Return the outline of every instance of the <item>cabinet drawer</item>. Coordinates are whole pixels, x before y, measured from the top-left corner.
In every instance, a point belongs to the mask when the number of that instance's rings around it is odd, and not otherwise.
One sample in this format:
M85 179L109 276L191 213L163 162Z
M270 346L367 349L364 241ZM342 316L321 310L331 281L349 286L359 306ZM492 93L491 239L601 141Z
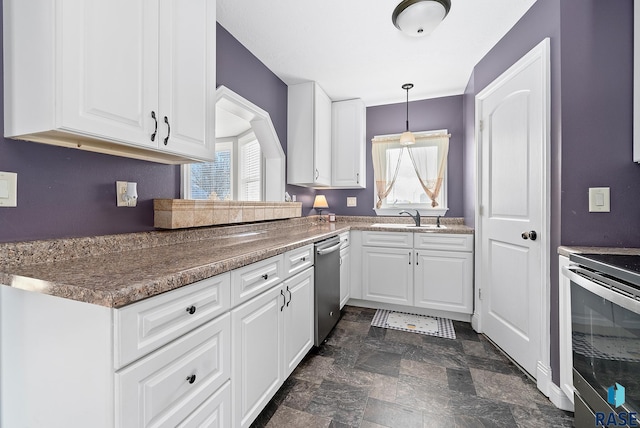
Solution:
M183 421L230 378L230 314L225 314L182 337L115 374L116 425L122 427L141 427L174 426Z
M413 233L397 232L364 231L362 235L362 245L369 246L375 246L393 248L413 248Z
M350 233L348 232L344 232L340 234L339 235L341 245L340 248L343 249L349 246L350 244Z
M242 303L268 289L281 282L284 278L283 270L284 260L284 255L279 255L242 267L231 272L231 305L234 307Z
M209 398L185 420L176 427L181 428L198 428L202 427L213 428L225 428L231 426L231 390L230 381L226 381L228 382Z
M415 249L423 249L453 251L462 251L469 252L473 251L473 235L469 234L454 234L432 233L415 233L414 236L415 241L414 246Z
M116 369L120 368L179 337L230 309L230 273L225 273L127 306L114 311L114 365Z
M313 244L286 252L284 258L285 267L284 267L286 278L290 277L306 269L314 264L314 256L313 252L314 248Z

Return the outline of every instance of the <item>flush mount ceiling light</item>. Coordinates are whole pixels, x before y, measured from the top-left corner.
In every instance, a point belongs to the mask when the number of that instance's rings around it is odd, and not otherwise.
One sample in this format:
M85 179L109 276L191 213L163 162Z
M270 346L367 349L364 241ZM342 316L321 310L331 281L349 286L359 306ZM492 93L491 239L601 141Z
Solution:
M392 22L398 29L409 36L418 37L427 35L446 17L451 7L451 0L403 0L394 10L392 16Z
M401 134L399 143L403 146L407 146L410 145L415 144L415 138L413 134L409 131L408 108L409 104L408 103L408 96L409 90L415 86L411 83L407 83L402 85L402 89L405 89L407 93L406 110L406 131Z

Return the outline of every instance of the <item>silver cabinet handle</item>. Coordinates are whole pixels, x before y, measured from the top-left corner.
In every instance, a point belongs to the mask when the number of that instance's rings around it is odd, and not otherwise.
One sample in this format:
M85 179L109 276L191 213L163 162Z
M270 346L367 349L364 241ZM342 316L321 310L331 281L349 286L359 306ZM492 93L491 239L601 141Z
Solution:
M358 173L356 173L356 183L359 184L360 174Z
M319 177L319 173L318 169L315 169L315 179L317 180Z
M283 298L283 305L281 306L280 311L283 311L284 308L286 303L286 298L284 294L284 292L281 288L281 295Z
M416 252L416 263L414 264L419 265L419 254L420 253Z
M412 252L409 252L409 265L411 265Z
M291 302L292 298L292 294L289 288L289 286L286 287L288 294L289 292L289 300L286 304L287 308Z

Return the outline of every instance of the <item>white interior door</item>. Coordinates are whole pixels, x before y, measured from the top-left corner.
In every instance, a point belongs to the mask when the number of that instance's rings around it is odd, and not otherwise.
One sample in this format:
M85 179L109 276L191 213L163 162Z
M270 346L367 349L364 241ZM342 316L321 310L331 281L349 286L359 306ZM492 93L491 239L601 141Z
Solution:
M480 159L479 212L479 302L482 331L535 378L539 361L546 360L543 335L549 335L545 329L548 274L548 228L547 215L548 209L547 172L549 60L547 39L519 61L477 96L477 112L480 124L478 155Z

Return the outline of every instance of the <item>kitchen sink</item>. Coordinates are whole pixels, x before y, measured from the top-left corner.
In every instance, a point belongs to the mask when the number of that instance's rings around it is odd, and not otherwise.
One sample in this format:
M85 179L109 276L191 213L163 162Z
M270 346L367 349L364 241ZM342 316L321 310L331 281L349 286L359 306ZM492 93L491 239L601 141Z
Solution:
M430 224L418 226L412 224L394 223L377 223L372 225L372 227L396 228L403 229L432 229L436 230L441 229L446 229L447 227L443 225L438 226L434 224Z

